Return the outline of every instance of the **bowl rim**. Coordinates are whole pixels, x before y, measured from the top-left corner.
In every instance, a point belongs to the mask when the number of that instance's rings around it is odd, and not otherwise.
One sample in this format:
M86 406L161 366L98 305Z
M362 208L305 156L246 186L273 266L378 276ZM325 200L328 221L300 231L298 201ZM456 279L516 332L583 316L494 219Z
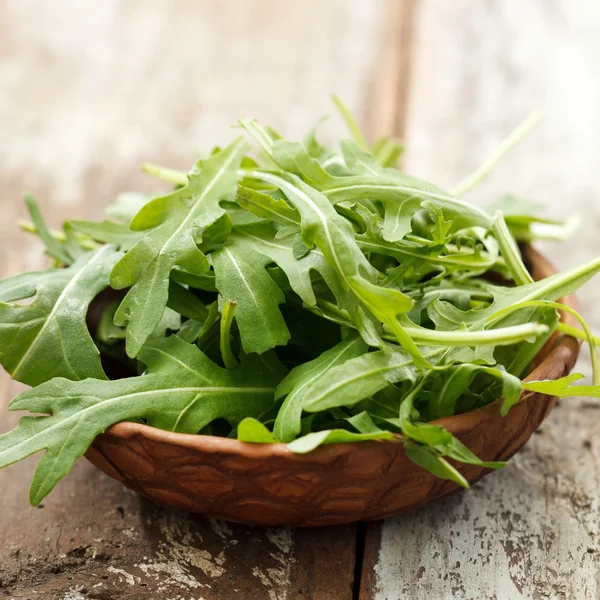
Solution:
M401 444L401 435L394 439L339 443L323 445L306 454L297 454L289 450L286 443L256 443L209 435L189 434L171 432L143 424L130 422L120 422L109 427L104 434L117 439L128 439L140 436L154 442L191 449L212 454L222 454L253 458L279 457L302 462L348 449L375 444ZM540 351L537 357L542 359L523 380L528 381L543 379L557 379L567 372L578 358L581 342L572 336L555 334ZM488 420L497 418L503 400L501 398L485 406L463 413L431 421L431 423L443 426L455 436L482 425ZM539 252L527 244L523 246L523 252L538 272L542 275L539 279L557 272L553 265ZM577 309L579 305L573 294L560 299L565 305ZM577 327L578 321L568 313L561 312L561 321ZM523 391L518 402L523 403L536 396L535 392Z

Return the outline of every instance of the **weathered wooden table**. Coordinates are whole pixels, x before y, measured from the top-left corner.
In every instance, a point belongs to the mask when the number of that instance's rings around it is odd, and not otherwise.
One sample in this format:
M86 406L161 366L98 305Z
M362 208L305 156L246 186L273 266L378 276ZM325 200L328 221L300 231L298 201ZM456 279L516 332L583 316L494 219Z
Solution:
M548 214L563 217L577 210L584 218L579 234L565 246L545 249L562 269L599 253L600 200L600 9L590 1L350 0L306 0L294 3L275 0L59 1L6 0L0 4L0 179L1 191L0 250L3 275L41 264L39 244L16 232L15 221L25 213L19 198L25 189L37 195L55 225L64 216L97 218L119 190L153 190L157 184L139 173L138 165L146 159L185 169L197 149L230 138L229 124L248 113L274 124L292 137L300 135L327 111L329 92L339 93L358 113L370 134L403 134L407 145L406 170L451 188L479 164L510 129L534 108L541 108L545 121L527 141L500 165L471 198L483 202L510 191L548 203ZM27 599L162 599L374 600L465 598L600 598L600 545L598 540L600 471L600 403L572 399L561 403L539 433L506 469L439 504L383 523L316 530L250 529L162 508L136 496L81 461L42 506L34 509L27 505L27 490L35 459L0 472L0 597ZM598 282L580 292L586 316L600 331L600 313L594 303ZM20 388L3 375L0 381L3 406ZM0 412L0 431L12 428L18 417ZM329 126L329 132L340 131L339 122Z

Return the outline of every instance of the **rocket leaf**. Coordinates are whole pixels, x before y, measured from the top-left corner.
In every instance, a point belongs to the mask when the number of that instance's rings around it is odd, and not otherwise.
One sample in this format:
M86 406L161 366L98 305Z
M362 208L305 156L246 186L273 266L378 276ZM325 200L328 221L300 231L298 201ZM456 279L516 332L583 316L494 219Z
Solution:
M224 200L233 200L237 178L237 170L247 149L246 143L238 139L226 148L207 159L199 161L188 176L188 184L167 196L157 198L144 205L131 222L132 231L148 231L115 266L111 274L110 285L117 290L131 287L115 316L116 324L127 327L127 352L130 357L136 356L160 320L168 299L169 277L172 269L178 265L194 275L203 275L209 268L207 259L197 246L203 232L226 213L220 204Z
M54 377L63 377L76 380L88 377L104 378L99 353L87 329L86 316L89 304L99 292L107 287L110 270L121 255L113 246L105 246L96 251L86 253L70 267L14 276L0 281L0 361L13 378L29 385L37 385ZM34 301L29 304L15 302L32 297Z
M147 344L138 358L149 366L146 375L113 381L90 379L78 382L58 378L18 395L10 405L10 410L27 410L49 416L24 417L17 428L0 436L0 469L42 450L46 451L36 470L29 497L36 506L52 489L60 479L69 473L75 461L84 454L94 438L113 424L123 420L144 419L152 426L176 432L195 433L216 419L221 418L235 426L248 416L258 416L272 405L277 378L261 362L247 357L237 369L226 370L211 362L198 348L174 336L167 339L153 341Z

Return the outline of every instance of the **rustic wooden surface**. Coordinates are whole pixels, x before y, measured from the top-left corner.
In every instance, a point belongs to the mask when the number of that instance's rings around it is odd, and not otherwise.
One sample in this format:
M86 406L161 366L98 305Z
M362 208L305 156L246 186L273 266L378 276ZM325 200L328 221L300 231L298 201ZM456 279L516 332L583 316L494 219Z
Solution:
M254 115L299 137L323 114L331 112L328 95L336 91L353 107L364 107L368 83L381 46L382 2L308 0L294 5L276 0L122 1L60 0L49 4L20 0L0 3L0 183L2 202L0 257L3 276L41 265L40 244L15 231L16 218L26 216L20 199L25 189L36 194L55 226L63 216L98 217L117 192L129 189L156 190L156 182L139 173L139 166L145 159L187 169L197 150L232 139L231 125L239 116ZM112 600L146 598L187 600L312 598L320 600L350 600L354 577L356 528L352 526L318 531L262 530L225 524L158 507L137 497L82 460L38 510L27 506L28 488L36 458L0 472L0 597L49 600L90 598ZM2 408L19 388L4 375L0 379ZM1 409L0 430L8 430L18 419ZM331 120L330 133L342 131L341 123Z
M577 209L585 218L579 234L567 247L546 249L559 267L568 267L599 253L600 203L597 198L600 151L600 8L586 0L521 1L349 0L282 2L275 0L104 1L58 0L44 4L30 0L0 2L0 180L2 215L0 222L0 269L4 275L40 265L40 245L15 233L14 222L25 214L19 199L25 189L37 195L55 225L63 216L96 217L117 192L126 189L154 190L157 184L137 172L145 159L185 169L197 149L230 139L229 125L241 114L257 115L296 137L327 111L329 92L339 93L374 133L399 133L408 122L406 169L451 187L465 177L509 130L535 107L543 109L544 123L471 197L487 201L508 190L548 203L550 215L564 216ZM38 510L27 506L27 490L35 459L0 472L0 597L51 600L183 599L370 600L473 598L595 598L600 594L599 496L600 412L595 401L563 400L542 430L506 469L440 504L366 529L346 527L321 530L251 529L168 510L141 499L81 461ZM587 317L599 332L600 316L594 301L598 286L590 285L580 295ZM5 405L20 387L0 376L0 404ZM17 415L0 414L0 431L13 427ZM340 125L332 121L326 128L339 133Z
M578 234L567 245L543 247L558 267L566 268L600 255L600 186L598 182L600 155L600 9L597 2L557 0L551 2L498 0L490 1L455 0L451 2L421 1L415 21L411 90L408 108L405 169L451 188L474 170L500 140L534 109L541 109L543 122L470 198L483 204L508 191L548 204L548 215L564 217L577 210L584 218ZM534 439L504 469L475 485L473 489L409 515L386 521L380 532L372 532L366 555L376 561L375 572L368 570L363 579L374 600L394 600L467 598L524 599L590 599L600 597L600 442L600 404L596 401L570 399L562 401ZM600 330L599 282L592 282L578 294L586 316L596 331ZM589 373L588 361L584 355L578 365Z

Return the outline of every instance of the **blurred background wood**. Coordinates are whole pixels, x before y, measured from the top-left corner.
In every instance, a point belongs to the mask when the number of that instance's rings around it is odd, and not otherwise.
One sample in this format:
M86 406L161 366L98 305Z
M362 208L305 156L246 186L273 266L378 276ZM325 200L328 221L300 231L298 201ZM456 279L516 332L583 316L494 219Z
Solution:
M139 163L148 160L186 169L198 151L232 138L230 126L239 115L253 115L298 138L322 115L330 112L329 93L338 93L374 134L406 132L406 170L451 188L471 172L528 112L541 107L544 122L469 199L483 204L508 191L547 203L549 216L564 217L577 210L585 218L579 233L568 245L544 248L562 269L599 254L600 205L596 180L600 158L600 7L586 0L534 1L335 0L292 3L269 0L137 1L7 0L0 5L0 187L2 194L0 265L3 276L43 265L38 243L15 230L16 219L26 216L20 198L25 189L37 195L54 226L65 216L96 218L120 190L155 190L158 184L139 173ZM0 597L53 600L165 598L193 599L344 600L359 597L363 600L474 598L594 598L600 594L598 403L574 400L563 401L536 438L503 470L453 498L379 526L351 527L318 531L262 530L226 524L162 508L140 499L82 461L38 510L27 506L27 490L36 458L0 472ZM594 302L600 287L592 282L580 295L587 318L600 331L600 317ZM5 405L20 389L3 374L0 378L0 404ZM17 415L0 412L0 432L15 426ZM325 139L344 131L334 118L324 126ZM579 363L588 373L588 358Z

